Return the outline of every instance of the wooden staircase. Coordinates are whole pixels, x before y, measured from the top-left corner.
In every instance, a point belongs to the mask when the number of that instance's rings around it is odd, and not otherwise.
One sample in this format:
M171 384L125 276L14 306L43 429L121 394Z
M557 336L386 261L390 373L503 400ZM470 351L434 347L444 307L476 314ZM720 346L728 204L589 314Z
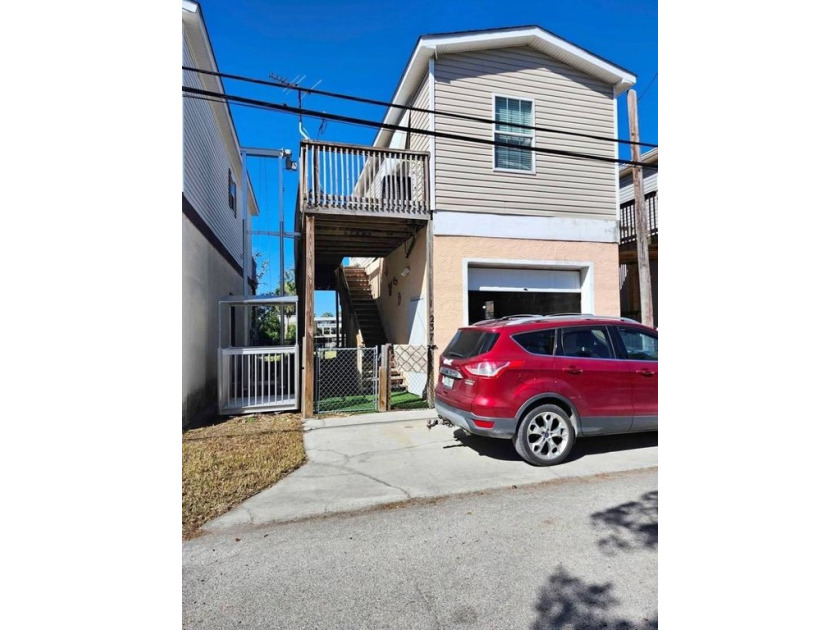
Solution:
M377 307L371 294L369 280L364 270L359 267L342 267L349 292L350 302L349 306L350 312L354 314L358 323L364 345L368 347L381 346L385 344L387 340Z
M391 351L389 364L390 370L390 391L393 393L401 393L407 391L407 386L405 382L405 378L399 370L397 369L394 355Z

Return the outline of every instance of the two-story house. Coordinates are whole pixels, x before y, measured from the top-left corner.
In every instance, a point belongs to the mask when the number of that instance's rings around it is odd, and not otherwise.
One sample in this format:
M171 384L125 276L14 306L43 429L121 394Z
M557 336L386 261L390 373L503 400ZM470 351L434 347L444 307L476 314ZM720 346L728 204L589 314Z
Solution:
M244 326L239 326L234 314L221 324L225 327L220 337L218 301L228 295L243 295L243 222L240 199L246 188L242 184L240 149L232 117L226 103L184 97L183 104L182 270L182 426L186 426L198 413L216 405L217 353L221 337L228 343L244 336ZM183 65L218 72L212 47L198 3L182 0ZM183 85L219 92L225 91L219 78L184 70ZM249 185L247 188L249 213L256 214L257 208ZM247 267L251 293L255 275L252 261L248 261Z
M619 169L617 163L527 150L536 147L617 159L617 97L635 83L634 74L537 26L420 36L400 79L383 122L406 130L380 129L371 147L303 142L301 149L301 180L298 222L305 238L298 250L299 294L308 296L311 289L339 289L347 318L361 310L361 315L342 327L367 346L383 343L445 346L459 327L487 318L526 313L585 312L620 315L618 260ZM465 136L490 141L486 144L471 143ZM430 111L405 111L403 105ZM501 141L524 149L491 144ZM340 265L349 255L352 268ZM307 318L313 314L307 297ZM490 121L469 120L452 114Z

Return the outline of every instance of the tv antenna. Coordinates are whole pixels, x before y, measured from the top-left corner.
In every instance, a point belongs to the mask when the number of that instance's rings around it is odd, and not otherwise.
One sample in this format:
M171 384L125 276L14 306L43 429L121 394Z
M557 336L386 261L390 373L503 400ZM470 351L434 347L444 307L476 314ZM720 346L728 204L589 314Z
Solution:
M280 92L284 94L296 90L298 99L298 108L302 110L303 100L309 95L308 90L314 89L323 82L320 78L311 87L307 88L301 85L307 75L297 75L291 80L275 73L270 73L269 77L277 82L285 88ZM307 140L311 140L310 136L303 125L303 115L299 113L299 133ZM319 126L318 135L320 136L326 128L326 119L323 119Z

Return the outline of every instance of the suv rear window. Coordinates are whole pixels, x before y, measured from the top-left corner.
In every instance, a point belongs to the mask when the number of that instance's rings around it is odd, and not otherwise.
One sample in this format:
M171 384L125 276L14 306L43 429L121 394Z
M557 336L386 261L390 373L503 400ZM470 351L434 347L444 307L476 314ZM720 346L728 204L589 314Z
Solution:
M553 355L555 342L555 328L546 329L512 335L512 337L523 349L532 354L545 355Z
M443 352L443 356L449 358L470 358L489 351L493 347L500 334L491 332L462 329L456 332L455 336Z

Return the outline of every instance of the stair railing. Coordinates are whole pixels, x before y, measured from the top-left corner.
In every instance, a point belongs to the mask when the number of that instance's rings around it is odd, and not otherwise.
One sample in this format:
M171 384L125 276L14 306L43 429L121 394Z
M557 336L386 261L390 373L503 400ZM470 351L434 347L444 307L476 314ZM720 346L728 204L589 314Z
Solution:
M347 306L349 307L349 317L352 321L353 327L358 333L361 329L359 322L352 300L349 287L346 276L344 272L344 266L340 265L337 269L338 281L337 285L341 294L345 297ZM346 339L347 335L346 328L345 326L345 344L349 346L349 340Z

